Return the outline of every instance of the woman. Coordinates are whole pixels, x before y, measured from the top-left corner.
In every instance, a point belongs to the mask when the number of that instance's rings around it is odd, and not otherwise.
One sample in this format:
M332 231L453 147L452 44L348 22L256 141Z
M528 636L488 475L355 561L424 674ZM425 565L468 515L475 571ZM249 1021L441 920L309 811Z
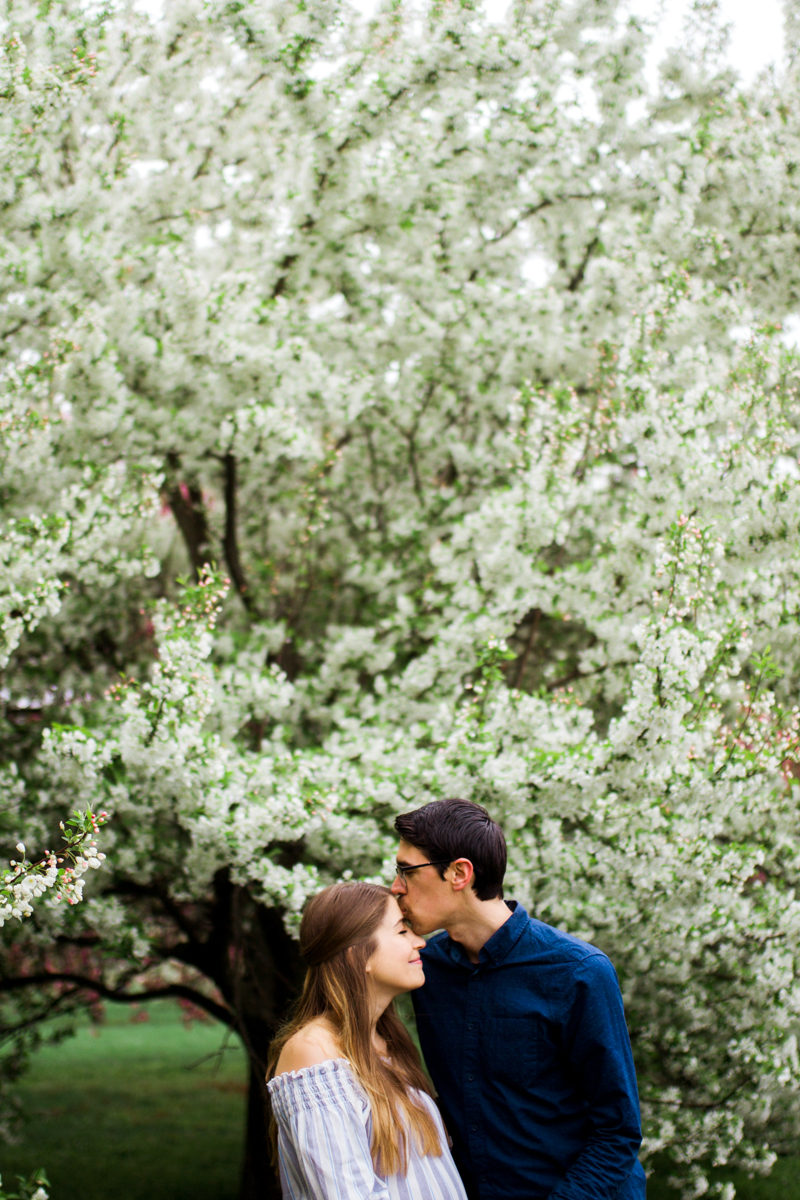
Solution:
M410 931L389 888L356 882L333 885L312 898L305 909L300 931L300 946L308 971L295 1015L274 1041L270 1053L269 1088L273 1113L273 1132L284 1200L467 1200L447 1145L446 1135L410 1037L394 1011L393 998L425 983L419 949L426 943Z

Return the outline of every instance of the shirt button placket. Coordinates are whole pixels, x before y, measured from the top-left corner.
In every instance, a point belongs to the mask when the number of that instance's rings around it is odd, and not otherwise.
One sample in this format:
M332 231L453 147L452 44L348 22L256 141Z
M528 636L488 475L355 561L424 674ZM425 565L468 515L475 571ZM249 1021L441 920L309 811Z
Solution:
M470 977L469 985L464 1044L464 1090L467 1137L472 1165L479 1188L481 1200L491 1195L483 1129L481 1105L480 1052L479 1029L483 978L480 970L476 969Z

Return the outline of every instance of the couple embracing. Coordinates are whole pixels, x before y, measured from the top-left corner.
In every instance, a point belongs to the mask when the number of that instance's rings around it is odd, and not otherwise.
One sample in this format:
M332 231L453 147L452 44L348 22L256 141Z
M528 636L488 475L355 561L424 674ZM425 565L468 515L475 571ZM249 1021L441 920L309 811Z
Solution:
M397 877L391 889L365 883L339 883L311 898L304 913L299 941L308 969L298 1008L271 1048L269 1085L283 1200L643 1200L646 1180L637 1156L641 1135L636 1081L618 982L609 959L595 948L530 917L518 903L502 899L507 850L501 829L480 806L464 800L443 800L398 818ZM438 1096L437 1106L412 1041L393 1009L395 996L412 991L421 1048Z

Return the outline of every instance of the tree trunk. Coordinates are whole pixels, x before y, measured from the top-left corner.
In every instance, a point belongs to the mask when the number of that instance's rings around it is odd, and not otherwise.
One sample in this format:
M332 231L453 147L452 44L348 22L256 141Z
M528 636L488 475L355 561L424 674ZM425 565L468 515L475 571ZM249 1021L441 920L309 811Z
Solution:
M240 1200L278 1200L280 1189L275 1171L270 1162L271 1152L269 1141L269 1107L266 1076L269 1045L299 990L303 973L296 944L286 932L279 912L256 904L243 889L235 889L233 919L236 969L234 984L235 1007L239 1020L239 1030L249 1057L250 1067L245 1147L240 1189Z
M246 1122L245 1145L240 1192L240 1200L280 1200L281 1193L277 1173L270 1162L271 1148L269 1137L269 1109L260 1072L251 1065L250 1071Z

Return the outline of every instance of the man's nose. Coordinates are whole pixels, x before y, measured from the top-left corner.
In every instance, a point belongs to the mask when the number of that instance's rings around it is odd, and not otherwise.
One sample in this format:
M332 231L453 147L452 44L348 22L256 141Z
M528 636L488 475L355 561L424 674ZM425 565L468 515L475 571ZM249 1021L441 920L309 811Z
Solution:
M405 884L400 876L396 876L391 886L390 890L392 894L397 895L405 894L406 890Z

